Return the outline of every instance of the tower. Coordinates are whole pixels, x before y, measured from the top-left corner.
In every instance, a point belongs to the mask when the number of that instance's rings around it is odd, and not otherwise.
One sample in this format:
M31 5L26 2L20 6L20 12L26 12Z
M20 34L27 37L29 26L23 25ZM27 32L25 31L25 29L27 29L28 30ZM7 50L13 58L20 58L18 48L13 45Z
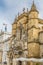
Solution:
M28 19L28 57L31 58L39 58L40 56L40 46L38 42L38 33L40 29L38 26L38 15L39 13L37 9L35 3L34 5L34 0L31 8L29 12ZM32 65L36 65L34 64L32 63ZM29 64L31 65L31 63Z
M37 18L39 13L33 0L33 3L29 12L29 18Z
M37 49L38 51L34 53L34 55L33 55L33 52L28 55L32 55L30 57L39 57L39 43L38 43L38 32L39 32L39 27L38 27L38 14L39 12L37 11L35 4L34 4L34 1L33 1L32 7L31 7L31 10L29 11L29 16L28 17L29 20L28 20L28 43L30 44L28 45L32 49L30 51L32 51L32 50L35 51L35 49ZM35 46L37 46L35 47ZM36 48L34 49L34 48ZM33 49L34 49L34 50Z

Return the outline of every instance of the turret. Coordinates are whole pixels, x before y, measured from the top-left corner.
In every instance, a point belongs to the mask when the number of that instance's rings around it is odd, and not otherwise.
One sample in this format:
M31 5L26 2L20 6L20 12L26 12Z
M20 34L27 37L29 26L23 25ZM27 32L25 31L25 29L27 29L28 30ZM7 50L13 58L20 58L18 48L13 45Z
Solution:
M38 42L38 35L40 28L38 26L38 21L39 23L38 18L38 13L40 12L38 12L34 3L34 0L30 11L29 12L28 25L28 57L33 58L39 58L40 56L40 46Z
M33 0L33 3L29 12L29 18L37 18L39 13Z

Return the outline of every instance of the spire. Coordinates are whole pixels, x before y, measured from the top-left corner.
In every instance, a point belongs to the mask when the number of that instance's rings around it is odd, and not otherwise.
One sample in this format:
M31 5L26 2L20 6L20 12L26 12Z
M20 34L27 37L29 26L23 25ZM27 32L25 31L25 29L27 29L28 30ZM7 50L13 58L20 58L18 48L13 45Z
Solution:
M34 11L38 12L38 11L34 2L34 0L33 1L33 5L32 3L31 10L29 11Z
M33 4L32 5L31 10L36 10L36 7L34 3L34 0L33 0Z

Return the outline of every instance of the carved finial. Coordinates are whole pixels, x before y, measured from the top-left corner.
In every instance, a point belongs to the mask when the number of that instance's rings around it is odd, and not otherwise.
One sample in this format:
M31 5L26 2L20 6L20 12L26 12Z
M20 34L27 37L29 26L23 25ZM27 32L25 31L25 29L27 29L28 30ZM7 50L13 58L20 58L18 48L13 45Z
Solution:
M38 12L36 6L34 2L34 0L33 1L33 3L31 7L31 11L35 11Z
M39 13L35 4L34 0L33 0L31 8L29 12L29 13L33 11L37 11L35 12Z
M33 0L33 4L34 4L34 0Z
M23 12L25 12L25 8L23 8Z
M32 8L33 10L37 8L36 7L34 1L34 0L33 1Z

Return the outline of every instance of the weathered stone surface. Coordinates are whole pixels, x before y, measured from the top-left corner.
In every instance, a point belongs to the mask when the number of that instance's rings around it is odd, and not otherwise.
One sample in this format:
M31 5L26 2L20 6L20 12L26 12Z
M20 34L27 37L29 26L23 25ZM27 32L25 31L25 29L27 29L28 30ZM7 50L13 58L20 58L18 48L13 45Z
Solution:
M13 50L14 50L14 53L16 51L18 52L18 50L20 51L22 49L22 53L20 53L21 55L18 54L15 54L15 55L13 54L14 57L13 59L15 58L18 58L18 57L39 58L43 51L43 50L42 50L43 48L42 48L43 46L40 47L39 42L38 42L38 35L40 31L42 31L39 25L39 21L40 21L40 23L43 23L41 21L43 21L43 20L42 20L41 19L39 20L38 15L39 14L34 3L33 3L31 10L29 12L26 13L26 12L23 12L22 14L18 16L17 19L15 23L13 23L13 25L12 25L12 35L17 35L15 37L16 40L13 40L13 42L15 46L14 47ZM39 63L35 63L35 62L28 62L27 65L39 65ZM19 63L15 61L13 61L13 65L19 65ZM25 61L21 65L26 65ZM20 23L22 24L22 29L21 29ZM10 51L13 52L13 51ZM25 32L27 32L25 33ZM23 46L21 47L21 46ZM17 47L15 48L15 47ZM11 39L12 40L12 39ZM11 42L12 43L12 42ZM11 45L12 46L12 45ZM16 50L15 50L16 49ZM17 50L18 49L18 50ZM19 49L20 49L20 50ZM40 51L41 50L41 51ZM9 52L10 53L10 52ZM41 53L40 52L41 52Z
M38 43L28 43L28 57L36 57L36 58L40 57L40 47Z

